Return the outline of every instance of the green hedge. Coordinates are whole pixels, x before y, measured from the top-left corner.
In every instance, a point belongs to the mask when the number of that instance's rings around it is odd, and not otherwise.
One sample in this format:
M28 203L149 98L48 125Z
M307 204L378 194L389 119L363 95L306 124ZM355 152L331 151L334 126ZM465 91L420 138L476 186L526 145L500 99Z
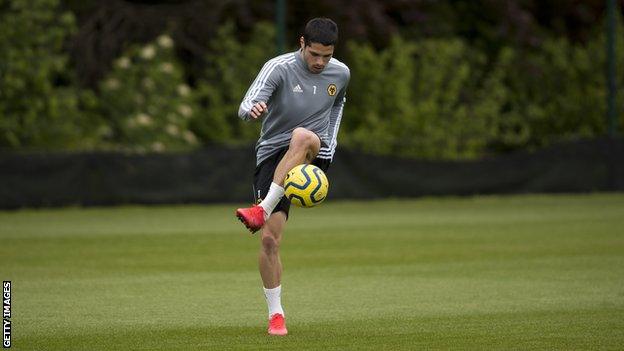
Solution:
M352 75L342 133L343 144L373 153L432 158L452 158L473 157L481 154L489 140L495 136L497 115L497 94L502 88L500 82L491 79L485 74L486 58L457 39L432 39L414 43L396 37L385 50L377 52L367 44L349 43L349 63Z
M237 117L238 108L244 95L264 63L275 54L275 28L267 23L260 23L255 26L247 43L243 43L236 39L236 28L232 22L228 22L220 28L216 36L211 42L205 59L209 64L204 75L197 85L196 97L201 113L193 122L192 127L205 142L212 142L232 144L251 143L258 139L260 123L247 123Z
M494 69L501 72L506 93L501 105L499 125L500 136L495 142L505 147L524 147L535 148L563 139L572 139L606 134L606 60L604 36L600 35L584 46L570 44L568 41L554 38L546 40L539 49L531 52L524 52L511 48L506 48L500 53ZM617 80L620 90L624 87L624 46L620 39L617 52L619 70ZM619 106L620 116L624 118L623 99L624 95L620 92ZM618 31L618 37L623 39L622 25ZM621 131L624 119L620 117L619 130Z
M16 149L21 148L43 148L48 149L71 148L90 148L97 144L98 140L94 126L99 124L98 116L92 112L97 102L92 92L79 90L75 85L75 80L64 47L65 39L76 31L75 19L71 13L58 11L58 0L0 0L0 147Z
M365 152L435 159L468 159L515 149L538 148L561 140L603 135L606 131L606 100L604 35L600 27L594 38L585 44L572 43L563 38L548 38L533 49L502 47L493 58L458 37L409 40L396 35L384 49L375 49L368 43L346 41L346 56L339 58L350 66L352 78L339 139L342 145ZM184 66L176 54L174 40L166 33L143 45L129 45L111 67L95 91L78 88L64 45L76 31L74 16L59 9L58 0L0 0L0 147L7 149L113 149L143 151L185 150L208 144L249 144L257 139L260 124L243 122L236 116L240 100L265 61L274 56L275 28L269 23L258 23L243 42L233 23L225 23L212 40L205 56L206 70L189 85ZM618 87L624 87L624 43L618 40ZM620 128L624 125L624 106L619 98ZM624 38L621 19L617 37Z
M185 82L183 68L174 54L174 44L170 35L164 34L143 46L130 46L123 55L115 61L109 75L102 80L99 90L100 103L99 110L106 122L101 145L108 148L119 148L137 151L159 151L175 149L182 149L198 144L198 139L189 128L190 122L198 112L191 89Z
M374 153L433 158L460 159L471 158L513 149L534 149L564 140L598 136L606 133L605 37L601 33L585 45L573 44L561 38L547 39L537 48L531 50L503 47L496 58L488 58L458 38L430 39L412 42L397 37L384 50L376 51L368 44L350 43L348 62L353 74L341 137L343 144ZM617 85L624 88L624 43L620 40L617 47L618 69ZM624 126L624 100L621 93L618 101L620 113L619 130ZM617 37L624 38L624 32L620 21Z

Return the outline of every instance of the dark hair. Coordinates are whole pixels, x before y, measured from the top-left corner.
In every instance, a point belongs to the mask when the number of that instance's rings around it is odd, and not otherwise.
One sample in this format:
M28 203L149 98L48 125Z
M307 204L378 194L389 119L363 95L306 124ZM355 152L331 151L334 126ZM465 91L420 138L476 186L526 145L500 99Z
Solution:
M335 22L328 18L314 18L306 24L303 36L305 45L309 46L313 43L318 43L326 46L335 45L338 39L338 28Z

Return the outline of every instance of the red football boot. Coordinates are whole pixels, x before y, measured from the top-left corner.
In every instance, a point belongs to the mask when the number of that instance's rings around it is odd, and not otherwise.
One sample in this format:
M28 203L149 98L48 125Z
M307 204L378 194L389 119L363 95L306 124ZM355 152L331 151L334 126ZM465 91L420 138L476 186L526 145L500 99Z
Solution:
M273 335L287 335L288 332L285 325L285 320L282 314L278 313L274 313L271 317L269 321L268 332L268 334Z
M261 229L265 222L264 209L258 205L254 205L249 208L240 208L236 210L236 215L241 222L253 233Z

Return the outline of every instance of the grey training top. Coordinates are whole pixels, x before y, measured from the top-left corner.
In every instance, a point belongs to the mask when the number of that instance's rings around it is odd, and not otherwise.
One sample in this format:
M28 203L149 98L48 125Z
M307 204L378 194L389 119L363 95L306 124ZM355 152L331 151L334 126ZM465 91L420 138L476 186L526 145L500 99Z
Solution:
M342 115L346 90L350 77L350 72L347 66L332 57L321 73L315 74L309 71L300 50L273 58L266 62L247 92L240 106L238 116L245 120L251 120L250 111L253 105L259 102L266 102L268 111L262 117L262 127L260 137L256 145L256 166L279 149L289 144L292 131L299 126L316 133L320 138L323 144L317 157L332 160L337 144L336 140Z

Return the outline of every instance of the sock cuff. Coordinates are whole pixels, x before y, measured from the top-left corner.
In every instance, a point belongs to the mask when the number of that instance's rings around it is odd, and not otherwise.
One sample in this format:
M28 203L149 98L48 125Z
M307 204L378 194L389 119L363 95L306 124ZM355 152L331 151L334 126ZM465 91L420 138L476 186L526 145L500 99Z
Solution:
M281 290L281 285L280 285L276 287L271 289L266 289L268 288L263 287L264 292L268 294L270 294L279 293Z
M274 189L282 193L284 192L284 188L278 184L273 182L272 182L270 186L270 187L269 191L273 189Z

